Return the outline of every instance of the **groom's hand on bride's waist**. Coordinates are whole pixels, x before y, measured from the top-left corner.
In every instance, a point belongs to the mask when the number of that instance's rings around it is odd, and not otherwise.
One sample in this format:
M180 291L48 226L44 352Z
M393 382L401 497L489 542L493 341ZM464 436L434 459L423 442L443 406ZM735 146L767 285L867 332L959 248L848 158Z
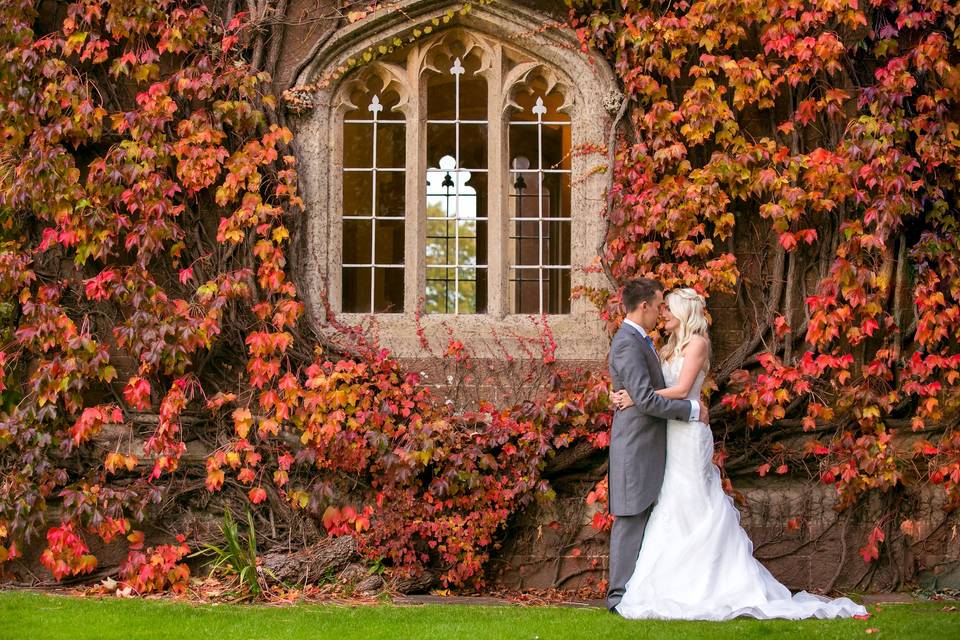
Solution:
M709 424L709 415L708 406L704 402L697 400L700 406L699 421L705 424Z

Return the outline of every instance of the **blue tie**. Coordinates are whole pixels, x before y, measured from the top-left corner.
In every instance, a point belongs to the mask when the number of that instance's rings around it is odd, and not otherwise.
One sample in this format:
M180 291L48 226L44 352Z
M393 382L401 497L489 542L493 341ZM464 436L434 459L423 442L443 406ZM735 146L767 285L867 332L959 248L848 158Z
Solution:
M643 337L644 337L651 350L656 354L659 360L659 355L656 350L653 339L648 335L644 335Z

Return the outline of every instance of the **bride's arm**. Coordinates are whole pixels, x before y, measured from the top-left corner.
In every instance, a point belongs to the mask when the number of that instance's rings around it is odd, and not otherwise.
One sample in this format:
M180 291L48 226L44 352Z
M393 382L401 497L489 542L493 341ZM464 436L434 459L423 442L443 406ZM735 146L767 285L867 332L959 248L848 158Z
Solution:
M684 349L684 360L677 384L668 388L656 391L657 394L666 398L679 399L686 399L693 386L708 356L709 346L707 340L700 336L693 336Z

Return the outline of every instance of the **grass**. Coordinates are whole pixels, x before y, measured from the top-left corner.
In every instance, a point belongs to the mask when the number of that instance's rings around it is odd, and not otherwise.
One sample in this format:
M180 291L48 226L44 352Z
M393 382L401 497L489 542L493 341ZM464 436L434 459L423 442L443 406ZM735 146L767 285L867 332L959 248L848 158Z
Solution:
M869 608L874 615L869 620L801 621L761 621L741 619L725 623L642 621L622 620L600 609L548 607L441 605L405 606L382 605L372 606L301 605L280 607L217 605L197 605L167 600L77 598L18 591L0 592L0 639L138 640L155 639L225 640L376 639L473 640L513 638L531 640L579 638L604 639L689 639L728 638L732 640L808 638L826 639L871 638L960 638L960 612L944 612L945 603L892 604Z

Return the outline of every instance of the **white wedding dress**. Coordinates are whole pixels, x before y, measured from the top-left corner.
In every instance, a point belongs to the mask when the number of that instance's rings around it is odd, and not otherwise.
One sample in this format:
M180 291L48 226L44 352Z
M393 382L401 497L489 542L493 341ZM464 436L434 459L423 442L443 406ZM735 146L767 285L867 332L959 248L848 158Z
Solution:
M866 614L866 609L847 598L829 599L803 591L793 595L753 556L753 544L740 524L740 516L731 498L723 492L719 470L713 463L713 439L711 430L704 424L670 420L667 427L667 453L663 485L648 522L637 564L616 611L628 618L727 620L742 616L758 618L832 618ZM682 365L682 357L663 363L665 381L668 387L676 384ZM699 399L704 377L701 373L689 395L689 399Z

